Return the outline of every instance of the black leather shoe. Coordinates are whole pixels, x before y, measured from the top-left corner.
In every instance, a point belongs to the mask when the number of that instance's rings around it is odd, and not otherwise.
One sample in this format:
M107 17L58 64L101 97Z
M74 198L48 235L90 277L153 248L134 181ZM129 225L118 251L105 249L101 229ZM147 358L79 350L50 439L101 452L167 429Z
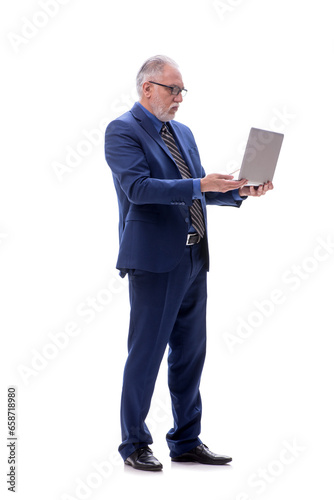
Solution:
M152 450L148 447L144 447L138 449L134 452L125 460L125 464L132 466L134 469L146 471L161 471L163 467L161 463L153 456Z
M217 465L224 465L232 461L232 458L227 456L222 455L218 455L211 452L206 445L202 444L189 451L171 459L172 461L177 462L198 462L202 464Z

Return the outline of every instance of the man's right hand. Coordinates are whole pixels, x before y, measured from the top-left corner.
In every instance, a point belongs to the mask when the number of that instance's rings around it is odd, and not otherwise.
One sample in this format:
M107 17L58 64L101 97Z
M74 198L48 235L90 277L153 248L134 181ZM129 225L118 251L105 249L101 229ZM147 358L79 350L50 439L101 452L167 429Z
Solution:
M201 179L201 193L208 192L219 192L224 193L232 190L241 188L246 185L248 181L245 179L239 180L233 180L233 176L229 175L215 174L208 174L207 176Z

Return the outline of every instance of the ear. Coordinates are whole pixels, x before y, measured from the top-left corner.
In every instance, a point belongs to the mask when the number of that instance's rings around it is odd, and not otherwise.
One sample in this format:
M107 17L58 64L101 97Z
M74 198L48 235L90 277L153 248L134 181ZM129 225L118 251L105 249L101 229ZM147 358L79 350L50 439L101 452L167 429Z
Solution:
M143 94L146 98L150 98L150 97L152 93L152 87L153 87L151 83L147 81L143 83Z

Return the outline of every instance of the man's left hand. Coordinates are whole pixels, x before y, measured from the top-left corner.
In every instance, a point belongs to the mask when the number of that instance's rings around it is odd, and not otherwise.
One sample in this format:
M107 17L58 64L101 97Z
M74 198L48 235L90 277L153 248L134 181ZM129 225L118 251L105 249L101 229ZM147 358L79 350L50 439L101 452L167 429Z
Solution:
M239 189L239 194L241 197L246 196L251 196L258 197L264 195L265 195L268 190L272 190L274 186L273 186L272 182L268 182L264 184L257 186L245 186Z

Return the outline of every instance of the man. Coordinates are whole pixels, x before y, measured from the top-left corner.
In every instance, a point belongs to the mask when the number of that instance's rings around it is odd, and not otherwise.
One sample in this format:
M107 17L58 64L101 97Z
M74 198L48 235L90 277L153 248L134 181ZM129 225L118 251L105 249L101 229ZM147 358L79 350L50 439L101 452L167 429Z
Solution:
M213 453L199 440L201 413L200 380L205 357L206 335L206 277L209 266L207 231L206 204L225 205L239 207L246 196L261 196L274 187L271 183L255 188L246 186L247 180L235 181L232 176L217 174L205 175L194 138L189 128L173 120L186 92L177 63L164 56L155 56L145 62L137 75L137 88L140 99L131 110L109 124L106 131L106 159L112 171L119 204L119 235L120 245L117 266L123 277L128 273L131 310L128 343L128 357L125 365L121 403L122 442L119 451L126 464L140 470L161 471L162 465L154 456L149 446L153 441L145 422L159 369L166 348L169 344L168 367L168 383L171 396L174 426L166 435L172 461L184 462L193 461L208 464L221 465L232 461L230 457Z

